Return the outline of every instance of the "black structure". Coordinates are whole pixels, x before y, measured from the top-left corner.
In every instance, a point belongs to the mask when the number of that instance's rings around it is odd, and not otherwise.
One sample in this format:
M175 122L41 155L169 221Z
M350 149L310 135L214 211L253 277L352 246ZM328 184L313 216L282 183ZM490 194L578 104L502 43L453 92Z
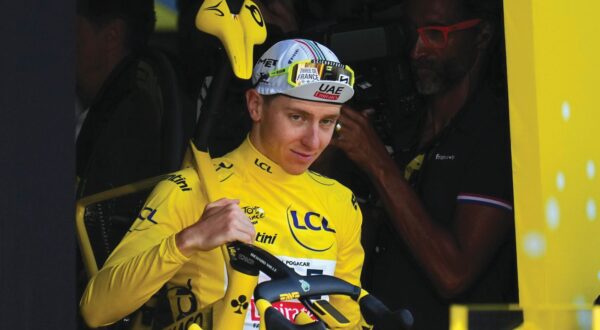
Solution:
M3 45L0 57L0 137L1 150L0 165L2 187L0 191L0 329L75 329L75 272L74 191L75 187L74 166L74 67L74 46L75 0L44 1L40 0L18 1L2 1L3 16L0 37Z

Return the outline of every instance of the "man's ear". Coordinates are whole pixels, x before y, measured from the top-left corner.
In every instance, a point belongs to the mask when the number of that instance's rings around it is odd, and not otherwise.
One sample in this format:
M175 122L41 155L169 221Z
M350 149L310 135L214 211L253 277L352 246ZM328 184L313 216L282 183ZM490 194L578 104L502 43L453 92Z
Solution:
M480 24L480 28L476 41L477 48L482 50L487 48L489 45L495 32L494 26L488 21L487 20L483 20Z
M247 90L245 94L246 98L246 103L251 119L255 122L260 122L262 117L262 111L264 104L264 100L262 96L253 88Z

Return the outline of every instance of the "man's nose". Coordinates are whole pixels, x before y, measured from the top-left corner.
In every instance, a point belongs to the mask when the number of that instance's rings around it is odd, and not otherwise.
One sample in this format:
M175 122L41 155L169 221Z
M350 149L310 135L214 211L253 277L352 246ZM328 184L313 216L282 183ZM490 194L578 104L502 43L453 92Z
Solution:
M302 139L302 143L307 147L311 149L315 149L318 148L320 142L319 141L320 137L319 136L319 128L318 124L315 124L307 126Z
M418 59L426 55L426 50L427 48L423 41L421 36L417 34L417 37L413 47L410 53L411 60L412 59Z

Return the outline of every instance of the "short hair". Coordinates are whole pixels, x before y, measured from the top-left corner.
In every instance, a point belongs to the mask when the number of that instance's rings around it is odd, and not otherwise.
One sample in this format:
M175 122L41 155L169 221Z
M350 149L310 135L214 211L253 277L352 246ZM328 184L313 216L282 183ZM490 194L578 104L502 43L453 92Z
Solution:
M487 20L495 25L502 23L503 9L503 4L501 0L463 0L463 3L468 14L474 16Z
M488 47L488 52L490 56L486 75L488 76L494 92L504 97L507 89L506 64L506 59L504 33L503 4L502 0L463 0L467 14L475 17L482 18L492 25L494 31Z
M156 17L153 0L77 0L77 14L84 17L97 27L102 27L116 19L122 19L125 23L127 27L125 42L125 47L135 52L142 50L146 47L150 36L154 30L156 21Z

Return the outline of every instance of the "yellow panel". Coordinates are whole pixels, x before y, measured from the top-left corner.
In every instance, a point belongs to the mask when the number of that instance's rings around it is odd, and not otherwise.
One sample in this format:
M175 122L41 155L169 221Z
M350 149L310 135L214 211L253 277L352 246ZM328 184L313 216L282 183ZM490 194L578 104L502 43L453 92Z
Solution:
M177 13L171 9L155 1L155 10L157 19L156 24L156 31L175 31L177 28Z
M450 330L468 330L468 311L467 307L460 305L451 305L450 310Z
M530 0L505 0L505 12L511 129L518 249L519 280L521 304L526 306L543 305L562 305L589 306L600 292L600 220L598 215L600 204L600 187L597 170L600 165L600 131L596 127L600 122L600 28L598 27L600 3L594 1ZM563 326L569 328L586 320L565 320Z
M508 329L509 324L517 325L522 314L528 315L527 319L516 327L515 330L565 330L569 329L594 330L600 330L600 306L593 307L590 305L586 307L577 306L573 304L545 306L540 304L536 306L522 307L515 305L469 304L471 305L451 305L450 310L450 330L477 330L490 329L490 326L496 326L496 328ZM469 324L470 319L477 320L473 325ZM541 323L537 320L545 320Z
M538 280L531 283L523 283L524 277L519 275L520 301L525 302L531 301L536 292L542 292L545 285L544 258L534 258L541 255L545 245L543 230L539 229L533 221L525 222L520 219L539 219L543 216L540 184L541 179L539 171L540 163L538 129L537 107L535 93L533 37L532 32L531 11L529 1L505 1L505 21L509 94L513 172L514 200L517 225L516 230L517 235L518 267L520 274L527 274L527 278L534 277ZM531 250L533 258L527 258L527 263L522 257L522 250Z

